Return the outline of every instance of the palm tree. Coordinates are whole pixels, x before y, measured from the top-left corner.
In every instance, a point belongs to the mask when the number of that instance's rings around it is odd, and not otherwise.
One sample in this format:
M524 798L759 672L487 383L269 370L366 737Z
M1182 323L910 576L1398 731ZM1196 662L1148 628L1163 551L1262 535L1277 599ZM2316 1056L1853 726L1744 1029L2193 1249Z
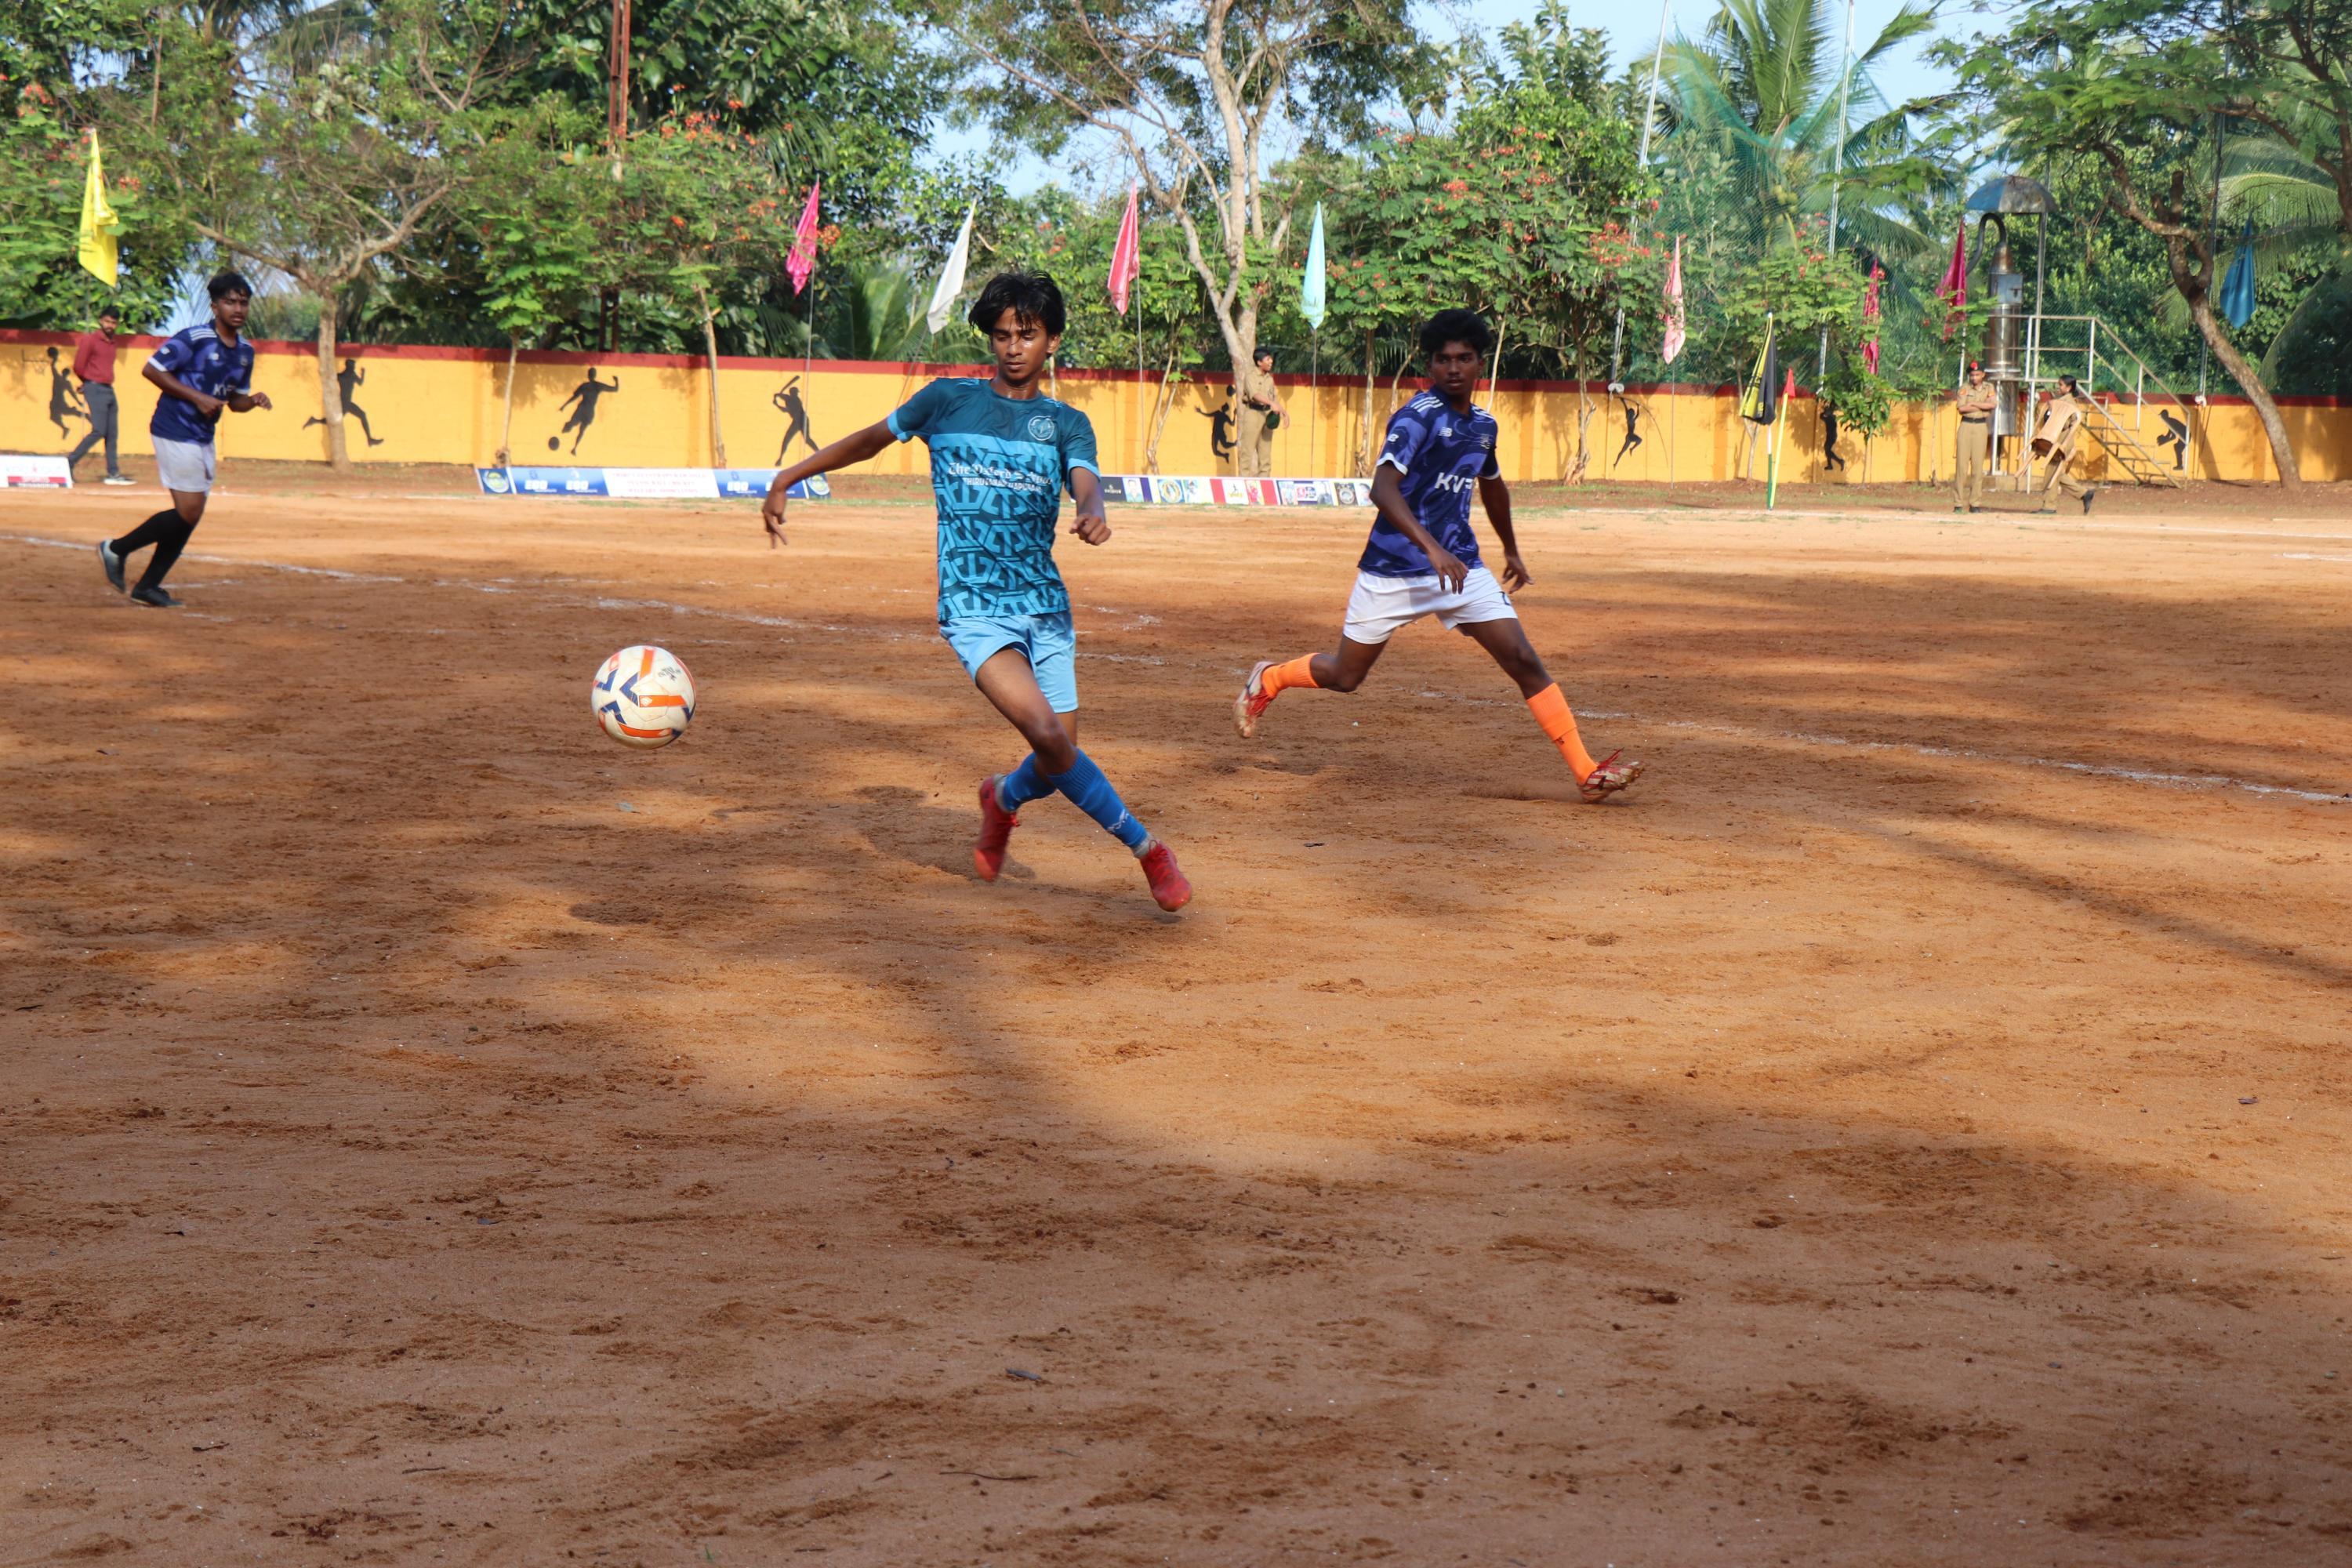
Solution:
M1896 173L1912 173L1910 116L1920 106L1890 104L1871 79L1868 67L1934 26L1935 5L1910 0L1853 59L1850 76L1843 61L1843 8L1834 0L1724 0L1699 41L1680 35L1666 47L1661 65L1670 160L1710 167L1728 184L1724 214L1734 232L1726 237L1752 255L1795 243L1802 224L1829 211L1833 186L1842 186L1841 240L1895 256L1923 249L1931 242L1904 217L1895 195ZM1847 127L1840 172L1841 107Z
M2254 226L2257 259L2272 265L2308 254L2326 265L2269 344L2259 369L2264 383L2273 384L2280 363L2305 336L2352 311L2352 218L2347 218L2337 171L2333 173L2307 150L2313 146L2332 147L2334 127L2290 100L2273 107L2298 135L2291 141L2273 131L2230 138L2223 153L2221 191L2223 212Z

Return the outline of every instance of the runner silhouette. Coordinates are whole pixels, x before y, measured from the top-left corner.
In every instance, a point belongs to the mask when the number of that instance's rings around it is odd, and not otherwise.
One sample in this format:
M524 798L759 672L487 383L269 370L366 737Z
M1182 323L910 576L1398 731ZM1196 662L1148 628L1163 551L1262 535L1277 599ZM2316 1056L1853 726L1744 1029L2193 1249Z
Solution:
M354 359L346 358L336 378L339 390L339 399L346 416L358 419L368 446L382 445L383 440L373 437L367 414L353 401L356 389L364 383L365 373L357 369ZM305 420L304 429L326 423L324 416L313 416Z
M772 405L786 415L788 425L780 447L777 462L780 467L783 464L793 440L796 436L807 445L812 454L819 448L813 437L807 413L800 387L800 376L789 377L785 385L772 396Z
M71 415L88 420L88 412L67 371L58 366L58 350L53 345L46 349L51 384L47 416L59 429L61 437L69 437L71 434L66 424L66 416Z
M1839 423L1835 406L1824 402L1820 405L1820 416L1823 429L1823 451L1826 464L1829 468L1842 469L1847 465L1838 452Z
M562 434L576 432L571 448L571 455L577 455L580 442L594 421L599 401L604 395L617 391L619 387L617 374L613 384L604 384L597 379L598 368L592 366L589 376L559 406L559 410L579 405L572 416L551 443L551 447L560 441Z

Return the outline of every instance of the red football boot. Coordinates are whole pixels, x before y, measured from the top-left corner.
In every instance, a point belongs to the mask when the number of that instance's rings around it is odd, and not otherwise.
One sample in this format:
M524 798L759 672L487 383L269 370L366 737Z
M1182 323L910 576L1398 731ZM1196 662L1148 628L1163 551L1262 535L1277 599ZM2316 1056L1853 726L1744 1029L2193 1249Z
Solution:
M1164 910L1172 911L1181 909L1192 900L1192 889L1169 847L1155 839L1139 858L1156 902Z
M1019 821L1017 814L1004 810L998 801L999 776L990 776L980 787L982 823L972 851L976 872L982 880L993 882L999 877L1004 862L1010 833Z

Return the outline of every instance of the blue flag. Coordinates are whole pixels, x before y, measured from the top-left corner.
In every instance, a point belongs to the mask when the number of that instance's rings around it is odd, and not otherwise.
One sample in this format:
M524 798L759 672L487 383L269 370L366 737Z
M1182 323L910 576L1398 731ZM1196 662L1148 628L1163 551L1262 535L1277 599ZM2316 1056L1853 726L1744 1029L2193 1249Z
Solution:
M2241 245L2224 279L2218 298L2223 313L2233 329L2243 329L2255 310L2255 266L2251 219L2244 224Z
M1323 207L1319 201L1316 207L1301 288L1300 310L1312 329L1318 330L1327 314L1327 289Z

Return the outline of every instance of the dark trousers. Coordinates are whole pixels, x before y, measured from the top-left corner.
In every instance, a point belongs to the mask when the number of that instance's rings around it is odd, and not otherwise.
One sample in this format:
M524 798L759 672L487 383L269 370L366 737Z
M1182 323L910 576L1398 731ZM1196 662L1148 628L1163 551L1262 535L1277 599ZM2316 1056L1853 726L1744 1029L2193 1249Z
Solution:
M119 405L111 384L91 382L83 384L83 392L89 416L89 430L69 456L69 468L77 465L102 438L104 445L107 474L110 477L120 475L118 450Z

